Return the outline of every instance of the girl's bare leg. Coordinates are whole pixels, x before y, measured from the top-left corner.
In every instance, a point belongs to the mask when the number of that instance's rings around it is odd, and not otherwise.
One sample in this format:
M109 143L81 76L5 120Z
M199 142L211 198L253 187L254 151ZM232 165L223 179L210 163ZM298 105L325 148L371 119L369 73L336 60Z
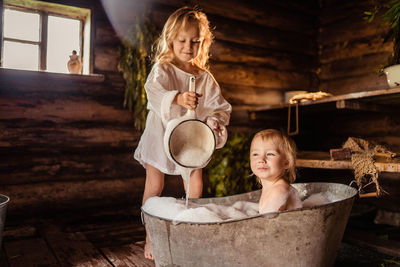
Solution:
M202 196L203 185L202 174L202 169L197 169L191 172L190 181L189 198L201 198ZM185 181L184 180L184 185L185 191L187 190L187 186Z
M160 196L162 192L164 185L164 173L163 173L156 168L148 164L146 166L146 178L144 191L142 203L143 204L145 203L147 199L153 196ZM152 249L149 238L147 232L147 228L146 230L146 239L144 249L144 256L149 259L154 260Z

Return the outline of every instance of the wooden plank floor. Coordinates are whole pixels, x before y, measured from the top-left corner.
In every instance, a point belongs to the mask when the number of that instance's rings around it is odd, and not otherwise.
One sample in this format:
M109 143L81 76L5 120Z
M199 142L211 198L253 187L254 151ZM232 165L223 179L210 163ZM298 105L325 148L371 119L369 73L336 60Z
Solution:
M89 267L93 266L128 267L132 266L139 267L150 267L155 266L154 262L143 257L143 250L145 234L144 229L137 214L103 213L97 215L70 217L63 219L59 218L32 220L21 223L15 223L7 224L3 236L3 243L0 263L1 267L55 266L80 266Z

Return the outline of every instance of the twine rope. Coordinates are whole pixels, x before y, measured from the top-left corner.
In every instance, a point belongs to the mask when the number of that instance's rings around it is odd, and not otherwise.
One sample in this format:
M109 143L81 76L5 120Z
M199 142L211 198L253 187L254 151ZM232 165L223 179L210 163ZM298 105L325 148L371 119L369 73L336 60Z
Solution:
M366 187L374 183L375 185L377 196L380 196L383 190L380 186L378 179L379 173L375 166L375 159L374 157L376 153L384 153L395 154L384 147L380 145L368 141L360 138L349 137L345 143L344 142L343 148L349 148L352 153L351 159L352 165L354 169L355 179L359 188L361 189Z

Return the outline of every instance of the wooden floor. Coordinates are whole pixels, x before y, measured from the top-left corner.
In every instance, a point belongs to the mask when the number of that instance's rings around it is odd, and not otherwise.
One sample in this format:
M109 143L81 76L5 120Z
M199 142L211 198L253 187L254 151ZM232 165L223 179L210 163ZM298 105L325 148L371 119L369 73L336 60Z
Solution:
M0 262L0 267L56 266L83 266L87 267L94 266L154 266L154 262L143 258L143 248L145 235L144 228L140 220L139 208L126 208L114 209L110 211L82 212L78 214L76 212L59 214L51 217L26 219L8 218L4 234ZM400 232L398 227L380 228L373 232L364 219L355 218L350 220L336 259L335 267L348 266L400 266L400 245L399 236ZM384 239L381 238L383 233L388 236Z
M23 222L7 224L3 236L3 248L0 263L1 267L55 266L127 266L144 267L155 266L154 262L143 257L143 249L145 233L137 212L111 211L94 214L76 216L67 215L63 218L49 218L30 220Z

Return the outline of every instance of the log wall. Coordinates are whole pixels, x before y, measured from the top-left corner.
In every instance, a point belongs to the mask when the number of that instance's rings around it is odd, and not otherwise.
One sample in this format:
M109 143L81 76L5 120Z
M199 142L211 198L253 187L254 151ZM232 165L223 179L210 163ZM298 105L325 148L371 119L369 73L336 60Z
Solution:
M310 6L300 6L293 3L281 3L281 1L256 1L226 0L215 2L210 0L194 1L175 0L171 1L156 0L151 10L151 17L156 18L154 22L160 29L170 14L179 7L190 4L197 4L207 15L214 30L215 41L211 47L211 71L220 85L224 95L233 106L249 106L282 103L284 91L317 89L317 79L315 73L317 65L317 46L316 42L317 26L317 10ZM281 18L292 18L289 20Z
M354 92L365 91L388 88L385 75L380 76L379 71L387 62L388 58L392 52L393 47L390 40L384 42L385 36L389 28L385 25L381 25L379 18L375 19L371 24L363 20L364 11L368 11L373 10L375 4L383 3L385 1L373 1L369 0L357 1L347 1L337 0L335 1L325 1L321 9L320 20L320 28L318 38L318 50L320 66L317 71L319 79L319 90L326 91L336 95Z
M135 12L142 12L142 7L131 8L134 1L115 0L102 2L106 5L106 12L99 0L82 1L74 0L54 0L53 2L91 8L93 12L94 23L93 42L93 71L103 77L86 78L67 75L0 69L0 125L1 129L0 151L2 159L0 166L0 193L10 196L9 214L35 214L70 209L112 206L123 203L140 203L144 184L144 170L133 158L133 152L141 134L133 129L134 119L129 111L122 109L124 81L117 69L119 39L135 20ZM150 16L159 31L170 14L179 7L189 4L197 4L206 12L215 31L215 42L212 47L211 70L221 85L224 96L236 107L241 106L280 103L284 91L317 88L315 75L317 52L316 37L316 12L314 7L276 1L258 1L222 0L216 5L214 1L157 0L150 5ZM182 196L183 192L180 178L170 177L166 181L167 194ZM281 20L288 17L292 20Z
M128 204L140 204L144 185L145 170L133 158L133 153L140 136L139 132L134 130L134 119L131 113L122 107L124 92L124 81L117 69L118 58L117 49L120 42L99 1L57 1L61 3L75 5L92 9L94 20L94 31L92 40L93 52L94 73L99 75L92 77L75 75L42 73L27 71L0 69L0 152L1 156L0 169L0 193L9 196L11 200L8 209L9 215L37 215L61 210L80 209ZM183 194L182 184L175 185L176 179L166 181L167 194Z
M55 2L91 8L94 12L93 53L93 72L104 76L91 78L74 78L68 75L54 75L0 69L0 126L1 130L0 149L2 160L0 164L0 192L10 196L12 201L8 210L13 214L23 214L77 208L113 205L131 202L140 203L144 184L144 169L131 157L141 134L133 129L134 119L129 111L123 109L124 80L117 70L119 39L136 18L131 5L134 1L121 0L105 1L107 12L103 8L100 0L81 1L75 0L53 0ZM362 12L372 6L369 0L361 1L325 1L321 8L317 5L322 1L294 1L220 0L217 4L210 0L155 0L150 4L149 15L159 31L170 14L181 6L195 4L205 11L214 29L215 41L211 49L211 71L221 86L223 94L233 106L235 111L251 106L282 103L284 91L299 90L315 91L322 90L337 94L385 88L386 84L384 77L376 76L376 71L390 53L392 48L390 43L382 43L386 29L381 27L377 21L367 25L362 19ZM367 136L387 136L388 140L397 140L397 120L387 122L391 129L365 132ZM177 177L165 180L170 194L182 194L181 181ZM311 148L315 146L307 134L313 132L314 123L309 123L305 134L299 137L300 147ZM248 120L246 115L233 113L231 125L237 125ZM286 121L286 113L263 121L282 123ZM110 7L120 7L115 16L110 16ZM331 126L331 136L335 135L336 126ZM360 133L365 124L359 122ZM334 144L342 141L334 138ZM355 125L348 122L349 127Z

